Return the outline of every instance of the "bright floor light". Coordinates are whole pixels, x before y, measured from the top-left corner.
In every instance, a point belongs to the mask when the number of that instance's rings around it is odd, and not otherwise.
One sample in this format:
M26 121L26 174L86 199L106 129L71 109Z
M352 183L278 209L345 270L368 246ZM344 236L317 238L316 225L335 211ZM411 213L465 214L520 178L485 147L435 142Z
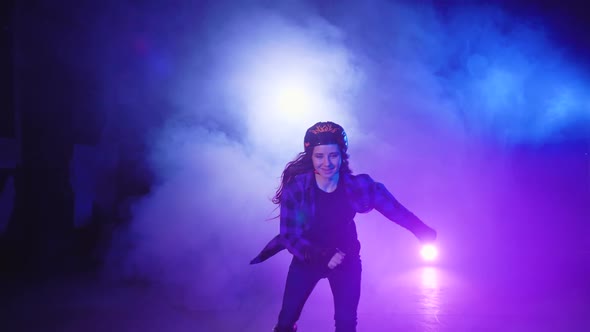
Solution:
M434 245L428 244L429 245L424 245L421 250L420 253L423 259L427 261L433 261L437 258L438 254L438 250L437 249Z

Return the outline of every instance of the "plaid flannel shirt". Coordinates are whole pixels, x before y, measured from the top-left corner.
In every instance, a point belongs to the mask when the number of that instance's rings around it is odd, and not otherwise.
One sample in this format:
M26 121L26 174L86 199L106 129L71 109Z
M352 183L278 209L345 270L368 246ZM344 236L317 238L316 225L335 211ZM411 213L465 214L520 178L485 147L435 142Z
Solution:
M315 211L315 194L313 176L313 171L295 177L283 190L280 206L280 234L274 237L250 263L254 264L262 262L284 249L286 249L295 256L303 260L306 251L314 246L302 235L311 225ZM367 174L352 175L348 174L341 174L346 193L355 211L359 213L365 213L375 209L392 221L406 228L419 237L422 231L430 228L395 199L393 195L387 190L383 184L376 182Z

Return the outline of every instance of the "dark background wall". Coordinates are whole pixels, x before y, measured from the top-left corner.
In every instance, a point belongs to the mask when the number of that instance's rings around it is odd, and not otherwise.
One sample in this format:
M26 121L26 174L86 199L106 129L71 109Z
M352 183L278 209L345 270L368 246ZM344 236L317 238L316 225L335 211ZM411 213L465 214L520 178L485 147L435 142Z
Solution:
M95 263L96 247L106 220L96 220L98 214L107 214L108 223L116 219L112 211L100 211L93 209L91 219L84 227L74 227L75 191L71 179L75 145L94 146L100 139L102 127L99 117L101 102L97 86L100 67L96 62L99 58L92 53L97 41L92 38L92 20L85 20L90 9L89 3L37 1L24 2L8 1L2 3L1 57L0 62L2 73L0 136L5 139L5 159L18 158L15 168L2 168L2 188L9 177L13 177L16 194L13 213L0 239L2 266L17 274L43 278L52 274L82 269ZM118 193L114 190L107 194L115 197Z

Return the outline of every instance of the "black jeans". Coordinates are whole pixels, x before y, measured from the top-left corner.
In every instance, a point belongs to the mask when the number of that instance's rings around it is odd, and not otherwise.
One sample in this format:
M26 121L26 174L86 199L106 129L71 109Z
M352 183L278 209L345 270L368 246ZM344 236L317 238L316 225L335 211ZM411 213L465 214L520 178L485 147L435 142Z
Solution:
M336 332L356 332L357 318L357 308L359 303L362 265L359 257L351 257L347 256L339 266L332 270L327 267L322 267L304 262L294 257L290 266L287 278L281 311L279 315L278 327L285 328L292 327L299 318L304 305L309 296L319 280L323 278L328 278L334 300L334 314Z

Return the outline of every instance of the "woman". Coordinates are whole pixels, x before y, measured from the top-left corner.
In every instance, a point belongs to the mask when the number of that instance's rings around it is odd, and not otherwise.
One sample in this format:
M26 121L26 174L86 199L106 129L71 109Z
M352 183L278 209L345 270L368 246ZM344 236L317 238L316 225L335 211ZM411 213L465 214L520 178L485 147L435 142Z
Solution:
M353 175L349 167L347 154L348 142L344 129L334 122L318 122L307 130L304 140L304 151L284 169L280 186L272 202L280 205L280 234L270 241L258 256L252 260L251 264L260 263L285 248L294 256L289 269L282 306L274 332L296 331L296 324L305 303L318 281L323 278L328 279L334 298L336 332L356 331L357 311L360 294L361 267L360 250L354 219L355 213L365 213L375 208L386 217L408 229L424 243L436 240L436 232L398 202L382 184L374 181L367 174Z

